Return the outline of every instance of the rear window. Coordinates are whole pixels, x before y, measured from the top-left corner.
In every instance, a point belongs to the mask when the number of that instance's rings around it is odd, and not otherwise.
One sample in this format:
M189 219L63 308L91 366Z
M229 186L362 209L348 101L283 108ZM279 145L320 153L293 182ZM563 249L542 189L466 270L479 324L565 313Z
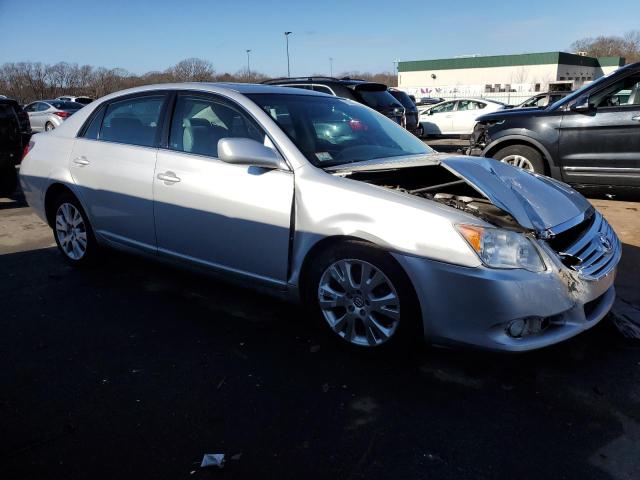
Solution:
M398 101L386 90L382 91L370 91L361 89L357 89L355 92L356 96L360 98L364 104L372 108L376 109L380 109L388 107L393 105L397 105Z
M52 102L48 102L55 108L61 110L77 110L83 107L84 105L75 102L67 101L54 101Z
M91 103L93 101L91 98L85 97L79 97L78 99L77 97L75 103L78 103L84 105Z
M396 99L406 108L411 110L415 110L415 104L411 99L409 95L402 91L396 90L390 90L389 93Z

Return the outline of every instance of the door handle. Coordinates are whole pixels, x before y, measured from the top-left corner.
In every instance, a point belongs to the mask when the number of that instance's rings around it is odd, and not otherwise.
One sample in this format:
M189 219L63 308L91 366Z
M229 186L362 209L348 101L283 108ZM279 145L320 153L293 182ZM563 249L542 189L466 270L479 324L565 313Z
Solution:
M640 123L640 115L637 115L633 117L630 119L633 121L639 121Z
M166 171L168 172L158 174L157 177L160 180L165 182L165 184L171 184L176 183L181 181L181 179L175 175L175 173L170 171Z
M90 162L83 156L79 156L81 157L77 157L72 161L76 164L80 166L86 166L90 164Z

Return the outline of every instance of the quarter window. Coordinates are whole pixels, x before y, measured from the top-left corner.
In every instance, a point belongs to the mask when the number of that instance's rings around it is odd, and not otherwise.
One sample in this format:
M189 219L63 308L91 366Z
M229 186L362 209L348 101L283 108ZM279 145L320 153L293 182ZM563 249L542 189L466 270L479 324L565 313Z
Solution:
M169 149L214 157L218 157L218 141L224 138L251 138L263 144L265 135L257 125L243 112L224 100L194 96L180 96L177 101L171 127L169 142Z
M100 133L100 140L150 147L155 145L162 108L166 95L153 95L116 101L109 104L106 110Z

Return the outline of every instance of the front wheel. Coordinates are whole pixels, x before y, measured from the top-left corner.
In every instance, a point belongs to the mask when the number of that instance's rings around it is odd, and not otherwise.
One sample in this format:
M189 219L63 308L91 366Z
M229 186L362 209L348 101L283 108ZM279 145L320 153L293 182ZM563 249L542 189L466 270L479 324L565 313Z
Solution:
M493 155L493 158L525 170L541 174L545 174L545 163L541 154L535 149L526 145L511 145L500 150Z
M421 332L418 303L412 286L404 271L389 254L365 243L354 241L334 246L325 251L314 260L309 277L307 300L313 304L321 324L332 336L357 349L386 349L394 345L405 344L422 336L415 333Z
M53 230L56 243L60 251L67 262L75 266L83 266L91 264L95 261L99 253L99 247L96 241L87 216L79 202L73 195L66 193L59 196L56 200L54 206Z

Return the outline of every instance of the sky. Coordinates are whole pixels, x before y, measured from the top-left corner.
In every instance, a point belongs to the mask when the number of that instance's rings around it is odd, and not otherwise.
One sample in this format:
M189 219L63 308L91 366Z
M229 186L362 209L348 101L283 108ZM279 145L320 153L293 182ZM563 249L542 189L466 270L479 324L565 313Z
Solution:
M251 49L251 69L273 76L286 75L287 64L284 31L291 31L289 48L292 75L329 74L332 57L334 74L350 71L373 72L392 71L396 60L419 60L477 54L490 55L567 50L573 41L589 36L618 35L640 27L640 0L619 0L610 5L604 15L602 0L534 0L459 0L434 2L430 0L401 1L377 0L272 1L244 0L227 1L205 0L0 0L0 62L35 61L54 63L61 61L111 68L120 67L137 74L166 68L185 58L198 57L210 61L218 72L235 72L247 66L247 49Z

